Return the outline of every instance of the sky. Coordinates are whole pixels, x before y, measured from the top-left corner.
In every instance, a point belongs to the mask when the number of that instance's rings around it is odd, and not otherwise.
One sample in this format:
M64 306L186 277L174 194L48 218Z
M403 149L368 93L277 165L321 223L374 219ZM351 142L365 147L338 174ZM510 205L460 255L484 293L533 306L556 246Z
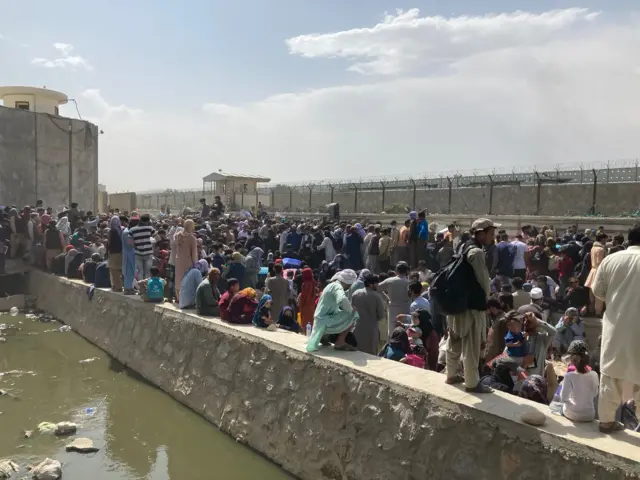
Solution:
M0 85L48 86L76 99L81 117L100 126L100 181L111 191L199 187L203 176L218 170L271 177L273 181L314 183L330 179L433 174L493 169L497 172L640 158L640 5L634 0L595 1L445 0L187 0L176 2L115 0L89 4L80 1L0 0ZM74 104L62 107L61 115L78 117Z

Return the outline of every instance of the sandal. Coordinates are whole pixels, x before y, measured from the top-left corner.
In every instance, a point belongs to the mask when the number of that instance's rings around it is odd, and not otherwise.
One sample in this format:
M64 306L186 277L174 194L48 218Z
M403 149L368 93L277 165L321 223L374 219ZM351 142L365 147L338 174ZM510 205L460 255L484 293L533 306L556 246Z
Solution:
M465 387L465 391L469 393L476 393L481 394L492 393L493 389L492 388L482 384L478 383L475 387Z
M610 425L605 427L602 423L601 423L599 427L599 431L602 433L609 434L625 430L625 425L620 422L615 421L610 424Z
M453 385L463 383L465 380L462 376L458 375L454 376L456 377L448 378L446 379L445 383L449 385Z
M349 351L347 352L357 351L357 349L351 345L346 343L340 346L334 345L334 349L340 351Z

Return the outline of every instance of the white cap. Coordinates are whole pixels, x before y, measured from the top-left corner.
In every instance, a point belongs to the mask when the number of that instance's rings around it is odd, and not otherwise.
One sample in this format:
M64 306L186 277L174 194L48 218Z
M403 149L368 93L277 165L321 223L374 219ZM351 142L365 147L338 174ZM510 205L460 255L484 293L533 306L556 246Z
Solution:
M530 291L531 298L535 300L544 298L543 297L543 292L541 288L535 287L536 288L532 288L531 293Z

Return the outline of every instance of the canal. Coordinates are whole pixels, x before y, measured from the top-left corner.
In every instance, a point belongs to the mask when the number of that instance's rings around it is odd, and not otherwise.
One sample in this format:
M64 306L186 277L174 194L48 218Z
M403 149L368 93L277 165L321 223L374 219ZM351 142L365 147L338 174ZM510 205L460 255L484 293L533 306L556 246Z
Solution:
M108 355L73 332L60 332L61 323L44 321L30 316L1 314L0 321L4 341L0 343L0 389L7 393L0 397L0 459L11 459L23 468L15 476L19 478L26 474L26 465L34 465L48 457L62 462L64 479L119 480L205 480L215 478L276 480L292 478L284 471L248 448L238 443L202 418L112 359ZM63 422L76 422L79 430L75 436L60 438L52 434L39 433L37 427L41 422ZM66 453L65 446L78 436L91 439L100 450L90 454ZM27 430L33 430L31 438L24 437Z

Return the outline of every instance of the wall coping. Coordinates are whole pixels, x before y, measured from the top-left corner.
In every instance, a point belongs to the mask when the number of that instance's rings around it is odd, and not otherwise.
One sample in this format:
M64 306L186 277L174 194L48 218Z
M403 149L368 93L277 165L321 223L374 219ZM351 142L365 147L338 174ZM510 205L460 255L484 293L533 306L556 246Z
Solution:
M640 467L632 464L640 461L640 434L626 430L613 436L604 435L598 431L598 422L574 423L564 417L553 415L547 406L498 391L491 394L477 395L466 393L462 387L446 385L442 374L409 366L360 352L341 352L329 347L323 347L318 352L308 353L305 348L306 337L281 330L273 332L256 328L252 325L234 325L213 317L203 317L188 311L181 310L172 304L156 304L146 303L138 296L128 296L105 289L95 289L94 295L106 296L119 301L137 303L136 308L148 308L182 321L190 322L228 334L268 344L270 348L297 356L302 355L312 357L315 362L337 367L346 374L355 371L391 388L398 388L421 395L427 395L456 405L487 414L497 419L514 423L513 434L537 437L548 447L574 456L589 453L597 462L622 464L637 470L636 474L640 474ZM536 427L525 424L520 420L521 413L532 409L542 412L548 419L543 427ZM48 278L68 285L86 289L88 285L82 281L59 277L40 271L32 270L31 274Z

